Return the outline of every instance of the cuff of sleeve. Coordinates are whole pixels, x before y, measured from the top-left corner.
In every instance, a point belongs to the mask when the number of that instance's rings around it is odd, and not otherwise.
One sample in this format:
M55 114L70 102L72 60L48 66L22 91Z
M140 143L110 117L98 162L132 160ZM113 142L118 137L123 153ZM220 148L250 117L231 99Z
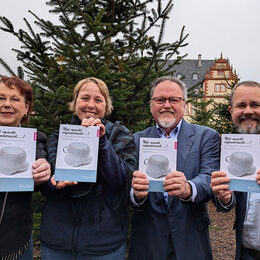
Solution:
M191 181L187 181L191 186L191 191L192 195L187 199L180 199L183 201L187 201L187 202L189 201L194 202L196 198L197 194L197 189L195 184Z
M134 207L135 206L140 207L146 200L147 197L146 197L140 202L136 202L135 198L134 197L133 188L131 188L130 193L130 199Z
M233 204L233 192L231 195L231 200L229 204L228 205L224 205L221 201L222 200L218 199L219 203L220 203L221 207L227 210L229 210Z

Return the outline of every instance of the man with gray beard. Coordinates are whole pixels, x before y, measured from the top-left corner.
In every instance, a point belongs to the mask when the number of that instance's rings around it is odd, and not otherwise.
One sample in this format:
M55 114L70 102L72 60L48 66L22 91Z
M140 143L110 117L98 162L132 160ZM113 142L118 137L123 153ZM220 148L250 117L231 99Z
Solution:
M212 173L211 186L214 193L218 199L217 207L219 211L225 212L230 210L236 204L236 218L234 226L236 230L236 260L247 260L260 259L260 193L233 192L229 190L228 191L230 178L228 178L226 172L220 171L216 171ZM232 91L230 98L230 103L229 110L231 114L233 122L236 128L238 133L245 134L260 134L260 83L253 81L245 81L238 84ZM260 170L258 170L256 180L260 186Z
M207 127L187 123L183 118L185 111L185 104L187 97L187 90L185 84L176 78L172 77L162 77L154 81L151 85L150 98L150 110L156 125L134 134L136 146L139 151L140 137L159 138L177 138L178 145L177 152L177 162L176 171L169 172L165 178L164 187L164 192L152 192L148 193L149 182L145 174L139 171L135 171L133 175L131 195L131 200L134 207L132 221L132 234L128 260L173 260L177 259L184 260L189 260L193 259L208 260L212 259L208 227L210 222L207 211L207 201L209 201L212 195L210 187L210 175L212 171L219 169L219 134L215 131Z

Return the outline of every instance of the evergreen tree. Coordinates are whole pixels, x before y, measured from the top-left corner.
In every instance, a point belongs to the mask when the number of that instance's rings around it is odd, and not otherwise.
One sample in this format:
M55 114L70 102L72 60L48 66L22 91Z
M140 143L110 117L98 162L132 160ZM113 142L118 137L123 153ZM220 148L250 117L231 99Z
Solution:
M0 29L15 36L21 42L21 50L14 50L17 54L17 60L22 62L24 69L18 68L18 76L23 78L24 74L33 87L35 94L35 113L31 120L32 125L47 133L57 128L60 123L69 122L71 115L67 105L71 98L73 88L79 80L92 76L102 79L108 85L113 102L114 110L110 119L114 121L119 119L133 131L142 129L150 123L149 103L149 83L159 76L170 75L174 64L166 66L169 59L173 59L174 55L179 55L179 49L187 44L183 28L177 41L173 43L163 43L163 37L166 23L173 6L173 0L168 0L166 4L162 4L162 0L155 1L156 8L152 8L152 0L50 0L46 3L50 8L50 12L59 16L60 24L54 24L50 21L42 19L32 12L28 11L34 16L37 33L27 19L23 19L27 26L27 31L22 29L16 30L8 18L0 17L2 25ZM149 35L152 28L159 27L158 39ZM15 74L4 61L0 60L1 64L7 69L10 74Z
M230 113L228 109L229 105L230 94L226 94L224 102L218 103L212 99L206 100L203 93L199 98L191 98L189 102L191 102L195 113L191 117L190 123L193 123L208 126L216 130L220 134L236 133L236 131L233 125ZM230 83L226 80L227 88L231 91L238 82L239 81L235 81Z
M189 121L192 123L210 127L213 127L214 115L214 110L212 109L212 105L214 102L214 100L213 99L205 100L206 99L202 96L191 101L194 113L191 117Z

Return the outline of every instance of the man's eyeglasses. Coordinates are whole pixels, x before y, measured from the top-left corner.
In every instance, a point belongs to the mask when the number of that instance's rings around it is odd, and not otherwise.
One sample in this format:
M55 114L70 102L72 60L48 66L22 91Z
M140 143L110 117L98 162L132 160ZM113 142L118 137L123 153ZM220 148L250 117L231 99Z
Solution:
M157 104L161 105L166 103L167 99L169 102L169 103L173 105L176 104L180 103L181 101L185 101L184 98L180 97L172 97L168 98L160 97L155 97L150 100L153 101Z

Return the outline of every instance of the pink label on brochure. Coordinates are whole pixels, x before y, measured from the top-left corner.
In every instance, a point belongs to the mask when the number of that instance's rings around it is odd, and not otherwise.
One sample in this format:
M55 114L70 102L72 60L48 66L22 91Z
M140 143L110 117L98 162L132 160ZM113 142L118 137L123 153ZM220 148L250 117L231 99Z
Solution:
M33 140L36 141L37 139L37 132L34 132Z
M177 149L177 142L175 142L174 145L174 149Z
M100 129L98 129L97 132L97 137L100 137Z

